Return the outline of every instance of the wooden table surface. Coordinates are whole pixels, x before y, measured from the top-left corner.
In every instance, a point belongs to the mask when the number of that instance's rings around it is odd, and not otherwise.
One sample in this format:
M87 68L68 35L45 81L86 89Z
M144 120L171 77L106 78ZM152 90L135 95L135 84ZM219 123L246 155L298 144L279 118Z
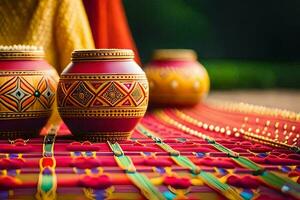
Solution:
M300 90L289 90L278 89L274 90L241 90L219 91L211 91L208 97L208 100L212 99L228 101L233 102L241 102L272 107L290 110L291 111L300 112Z

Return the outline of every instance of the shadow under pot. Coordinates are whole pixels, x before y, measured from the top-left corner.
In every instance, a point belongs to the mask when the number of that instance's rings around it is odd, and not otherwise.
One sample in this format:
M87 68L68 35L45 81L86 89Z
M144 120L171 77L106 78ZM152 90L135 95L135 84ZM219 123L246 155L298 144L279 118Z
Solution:
M77 138L81 140L100 141L115 141L124 140L128 138L135 127L145 114L148 103L148 82L145 74L138 64L133 61L134 55L133 51L124 49L95 49L93 50L75 50L72 54L72 61L62 73L60 79L57 92L58 100L58 109L61 116L66 125Z
M53 106L55 99L56 89L58 76L56 72L44 59L44 51L40 48L32 46L20 45L16 45L12 46L0 46L0 131L0 138L4 139L29 138L38 136L41 130L48 120L52 112Z

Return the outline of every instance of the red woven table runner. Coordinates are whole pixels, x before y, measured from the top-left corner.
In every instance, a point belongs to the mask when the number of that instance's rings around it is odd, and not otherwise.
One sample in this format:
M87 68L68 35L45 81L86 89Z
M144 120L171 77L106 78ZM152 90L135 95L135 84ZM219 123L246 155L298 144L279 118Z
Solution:
M0 178L0 199L106 199L236 199L295 199L300 198L300 168L299 139L300 129L299 114L287 111L275 110L243 104L200 104L193 108L169 109L158 109L149 111L133 133L129 140L117 143L95 143L87 141L77 141L72 137L64 124L48 129L44 129L41 137L28 140L18 139L13 141L7 140L0 140L0 166L2 174Z

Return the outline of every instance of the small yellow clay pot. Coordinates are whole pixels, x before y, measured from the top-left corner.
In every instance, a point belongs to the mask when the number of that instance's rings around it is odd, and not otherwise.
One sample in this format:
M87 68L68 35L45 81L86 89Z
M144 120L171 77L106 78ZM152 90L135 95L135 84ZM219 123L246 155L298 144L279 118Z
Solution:
M147 65L145 70L150 86L150 104L155 105L174 105L185 106L197 104L200 101L206 96L209 90L209 77L204 67L197 60L197 55L193 50L183 49L160 49L154 51L152 61Z

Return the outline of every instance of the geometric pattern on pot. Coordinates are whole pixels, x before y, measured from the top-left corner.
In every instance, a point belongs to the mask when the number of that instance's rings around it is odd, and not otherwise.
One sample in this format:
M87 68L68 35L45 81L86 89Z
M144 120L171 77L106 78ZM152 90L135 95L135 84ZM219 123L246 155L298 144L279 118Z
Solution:
M42 76L2 76L0 82L1 83L0 90L0 104L1 112L14 112L37 111L46 111L50 110L53 103L55 99L55 89L54 82L41 75Z
M93 108L102 107L129 107L134 108L147 106L148 86L146 78L145 80L108 80L77 80L79 81L62 80L59 82L58 91L58 106L61 107Z

